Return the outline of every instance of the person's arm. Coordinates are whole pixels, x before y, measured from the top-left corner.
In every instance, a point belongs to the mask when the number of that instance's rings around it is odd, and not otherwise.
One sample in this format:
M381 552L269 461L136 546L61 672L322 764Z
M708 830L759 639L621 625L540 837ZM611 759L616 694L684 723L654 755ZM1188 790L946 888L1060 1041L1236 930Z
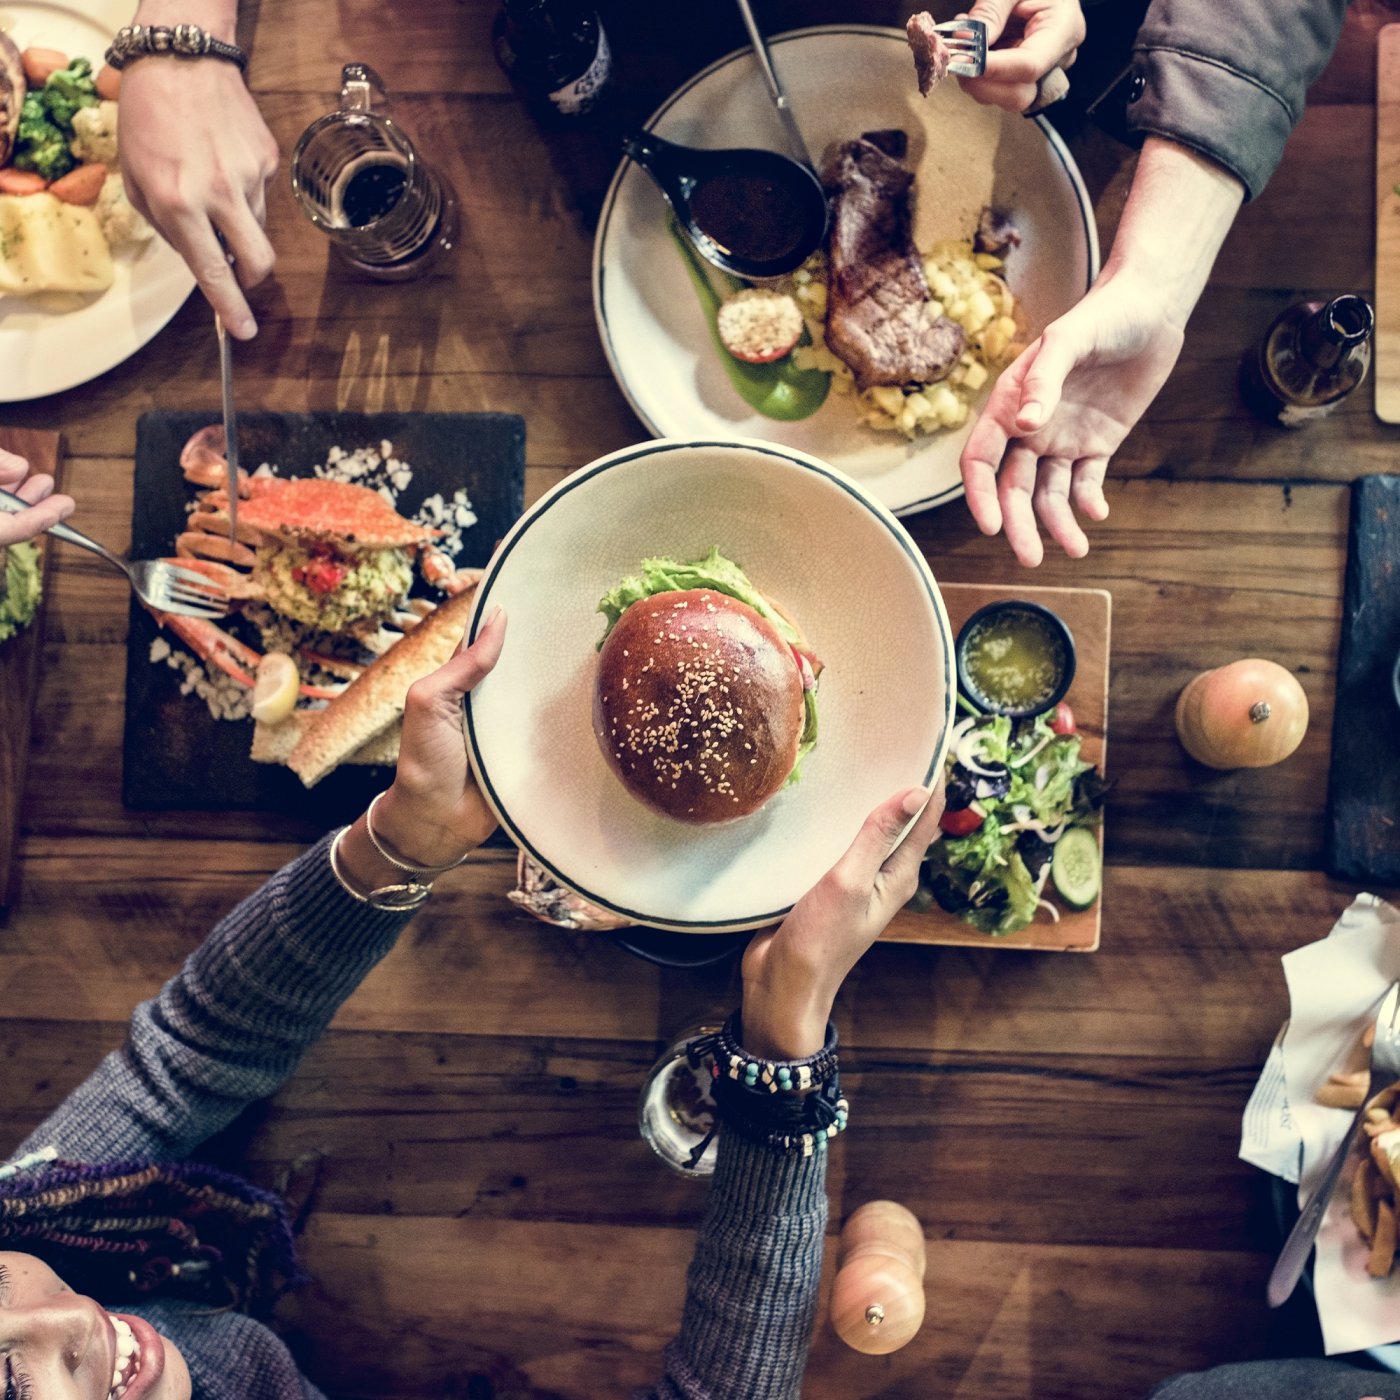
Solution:
M0 548L31 539L66 518L73 511L75 503L70 496L54 492L54 478L42 473L30 473L28 462L22 457L0 449L0 487L20 497L29 503L28 508L14 513L0 510Z
M1035 518L1069 555L1082 558L1090 544L1074 512L1098 522L1109 514L1102 487L1109 460L1164 384L1180 353L1185 327L1245 194L1241 182L1221 165L1173 142L1153 137L1145 143L1109 259L1088 295L1050 326L1001 374L965 445L960 461L968 506L984 534L1002 530L1020 562L1034 567L1044 556Z
M1128 118L1130 128L1142 134L1164 137L1195 150L1228 170L1242 183L1248 199L1258 195L1279 163L1287 138L1303 114L1306 91L1330 58L1344 23L1348 0L1228 0L1153 0L1135 41Z
M256 323L242 290L259 284L272 270L275 254L263 230L266 214L266 186L277 169L278 151L237 66L219 57L188 59L156 54L131 61L122 72L118 117L118 149L125 188L134 205L184 258L205 295L232 334L244 339L256 334ZM142 0L133 21L143 25L196 24L220 40L234 43L238 0Z
M126 1045L111 1054L23 1144L20 1153L52 1144L63 1158L82 1161L182 1158L250 1103L275 1091L346 999L393 945L410 915L380 911L346 890L330 867L329 836L284 869L225 918L154 999L135 1009ZM476 643L410 690L396 780L375 811L375 832L404 861L425 867L446 865L481 843L495 822L469 775L460 722L461 696L494 666L503 640L505 619L500 615L484 628ZM349 829L339 848L341 873L360 894L405 881L403 872L382 858L368 837L363 816Z
M656 1400L790 1400L799 1395L818 1299L826 1218L826 1152L781 1154L722 1129L714 1182L687 1281L687 1294L680 1334L667 1348L665 1377L645 1395ZM822 1049L836 993L850 969L915 891L921 857L937 833L943 798L914 788L887 801L868 818L845 857L797 904L778 930L757 934L746 951L743 964L742 1037L745 1052L769 1061L804 1060Z

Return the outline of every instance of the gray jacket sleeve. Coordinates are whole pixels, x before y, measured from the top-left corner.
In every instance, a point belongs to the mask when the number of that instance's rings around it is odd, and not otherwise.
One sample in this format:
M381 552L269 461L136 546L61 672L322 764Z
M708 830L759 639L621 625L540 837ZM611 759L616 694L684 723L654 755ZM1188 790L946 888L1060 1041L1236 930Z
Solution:
M680 1334L667 1348L665 1378L637 1400L795 1400L799 1393L817 1306L827 1212L826 1154L780 1156L722 1131L714 1181L687 1280L687 1293Z
M125 1045L109 1055L27 1140L20 1152L52 1144L63 1158L94 1162L183 1158L253 1101L275 1092L359 982L393 945L409 916L379 912L347 895L331 871L326 837L228 914L158 995L135 1009Z
M1259 194L1279 163L1286 140L1302 115L1306 90L1326 64L1339 38L1348 0L1153 0L1135 43L1128 111L1129 127L1140 134L1170 138L1218 162L1242 181L1248 199Z

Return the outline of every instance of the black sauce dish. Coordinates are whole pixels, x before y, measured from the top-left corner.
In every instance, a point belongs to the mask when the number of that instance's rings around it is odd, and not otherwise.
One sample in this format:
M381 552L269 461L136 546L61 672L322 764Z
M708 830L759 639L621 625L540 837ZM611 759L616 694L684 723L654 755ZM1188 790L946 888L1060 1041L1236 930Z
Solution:
M1003 715L1016 719L1030 718L1049 710L1061 701L1070 689L1076 670L1076 650L1072 633L1061 617L1045 606L1027 600L1005 599L988 604L974 612L959 630L955 645L955 660L960 692L977 708L985 713ZM977 678L975 657L970 660L972 644L994 628L1012 626L1019 622L1024 632L1043 638L1045 656L1053 668L1053 681L1031 700L1019 703L997 698Z

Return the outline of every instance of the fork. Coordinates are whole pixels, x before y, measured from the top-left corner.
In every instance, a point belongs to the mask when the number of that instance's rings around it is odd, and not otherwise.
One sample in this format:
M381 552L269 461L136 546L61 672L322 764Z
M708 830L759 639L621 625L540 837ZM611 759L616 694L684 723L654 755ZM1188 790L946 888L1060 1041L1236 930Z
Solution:
M935 24L932 29L941 37L951 56L947 69L948 73L958 76L977 78L985 72L987 48L986 27L982 20L963 19Z
M1316 1187L1285 1242L1268 1281L1267 1297L1270 1307L1279 1307L1290 1297L1302 1273L1327 1206L1339 1180L1352 1143L1370 1102L1381 1090L1400 1078L1400 981L1388 990L1376 1016L1370 1062L1370 1080L1365 1101L1357 1112Z
M49 535L97 554L126 574L138 598L152 609L171 614L207 619L220 618L228 612L228 595L216 582L194 569L163 560L129 562L67 524L59 523L48 528ZM0 488L0 511L15 513L29 508L29 502Z

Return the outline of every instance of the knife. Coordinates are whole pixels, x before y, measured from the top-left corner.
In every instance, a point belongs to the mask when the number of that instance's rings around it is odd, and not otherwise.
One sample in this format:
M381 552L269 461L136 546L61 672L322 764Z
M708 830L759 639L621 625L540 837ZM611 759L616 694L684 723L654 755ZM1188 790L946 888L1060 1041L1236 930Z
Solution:
M219 343L223 425L225 433L225 453L227 468L228 511L230 522L230 539L237 540L238 478L239 464L237 426L232 377L232 352L230 340L221 318L216 312L215 320Z

